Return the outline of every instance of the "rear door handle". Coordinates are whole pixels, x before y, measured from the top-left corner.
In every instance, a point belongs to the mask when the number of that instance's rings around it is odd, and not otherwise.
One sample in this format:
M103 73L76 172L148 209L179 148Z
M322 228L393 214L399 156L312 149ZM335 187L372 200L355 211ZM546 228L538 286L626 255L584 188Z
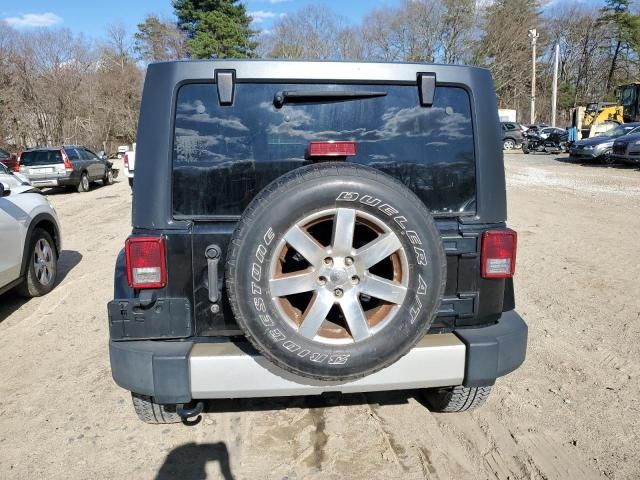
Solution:
M208 277L208 295L210 302L217 303L220 296L220 292L218 286L218 266L221 254L220 248L216 245L210 245L205 249L205 254L207 259Z

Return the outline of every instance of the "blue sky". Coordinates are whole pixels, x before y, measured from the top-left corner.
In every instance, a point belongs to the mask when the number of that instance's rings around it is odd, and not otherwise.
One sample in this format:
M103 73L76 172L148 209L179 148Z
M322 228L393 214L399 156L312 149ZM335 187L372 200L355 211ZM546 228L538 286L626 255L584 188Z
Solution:
M172 16L171 0L95 0L91 1L73 0L1 0L0 5L0 18L16 28L23 30L38 28L57 27L65 27L97 39L103 37L107 25L121 21L125 23L131 32L135 31L137 24L142 22L146 15L152 13L167 17ZM304 5L312 3L323 3L355 23L359 21L369 10L381 6L398 4L398 0L248 0L243 2L254 18L254 27L268 30L279 16L298 9Z

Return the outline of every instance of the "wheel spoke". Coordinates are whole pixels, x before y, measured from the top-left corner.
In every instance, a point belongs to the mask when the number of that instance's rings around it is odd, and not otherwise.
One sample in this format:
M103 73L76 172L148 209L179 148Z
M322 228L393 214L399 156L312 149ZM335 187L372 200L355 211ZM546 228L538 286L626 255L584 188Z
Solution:
M325 249L308 234L296 225L288 231L284 238L286 242L305 258L311 265L316 265L320 263L325 254Z
M317 273L314 271L306 271L298 272L270 280L269 284L272 297L278 297L296 294L313 290L317 287Z
M352 250L356 211L352 209L338 208L335 216L334 223L332 246L332 253L337 254L349 255Z
M50 249L48 245L48 244L45 243L42 249L43 260L47 262L49 261L50 257Z
M369 329L366 317L363 310L358 297L358 292L354 289L349 292L349 294L344 296L340 301L340 305L346 320L351 334L355 342L363 340L369 337Z
M407 291L406 287L397 282L386 279L366 272L360 286L360 292L370 296L390 303L401 304L405 297Z
M391 233L388 233L380 236L371 242L356 251L356 260L365 270L375 265L401 248L401 243L395 234Z
M329 291L322 289L324 290L319 290L312 300L312 304L308 309L304 318L299 328L299 332L302 336L313 339L326 318L334 303L333 296Z

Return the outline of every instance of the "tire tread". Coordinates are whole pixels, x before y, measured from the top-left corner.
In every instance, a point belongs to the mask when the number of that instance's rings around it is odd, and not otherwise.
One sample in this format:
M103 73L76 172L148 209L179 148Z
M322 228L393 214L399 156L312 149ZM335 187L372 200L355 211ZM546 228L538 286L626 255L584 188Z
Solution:
M175 405L165 405L154 402L153 397L132 392L131 393L134 409L139 419L148 424L162 424L181 423L182 421L181 417L175 412Z
M424 392L424 396L427 403L432 411L445 413L462 412L476 409L485 403L491 391L492 386L472 387L457 386L453 387L436 389L428 389Z

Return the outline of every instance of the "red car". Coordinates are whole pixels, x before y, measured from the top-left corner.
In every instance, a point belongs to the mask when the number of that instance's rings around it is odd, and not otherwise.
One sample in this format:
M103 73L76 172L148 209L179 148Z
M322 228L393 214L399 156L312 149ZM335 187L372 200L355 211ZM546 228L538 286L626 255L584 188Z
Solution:
M18 161L18 157L16 154L12 154L7 151L3 149L0 149L0 162L4 164L8 168L15 171L19 171Z

